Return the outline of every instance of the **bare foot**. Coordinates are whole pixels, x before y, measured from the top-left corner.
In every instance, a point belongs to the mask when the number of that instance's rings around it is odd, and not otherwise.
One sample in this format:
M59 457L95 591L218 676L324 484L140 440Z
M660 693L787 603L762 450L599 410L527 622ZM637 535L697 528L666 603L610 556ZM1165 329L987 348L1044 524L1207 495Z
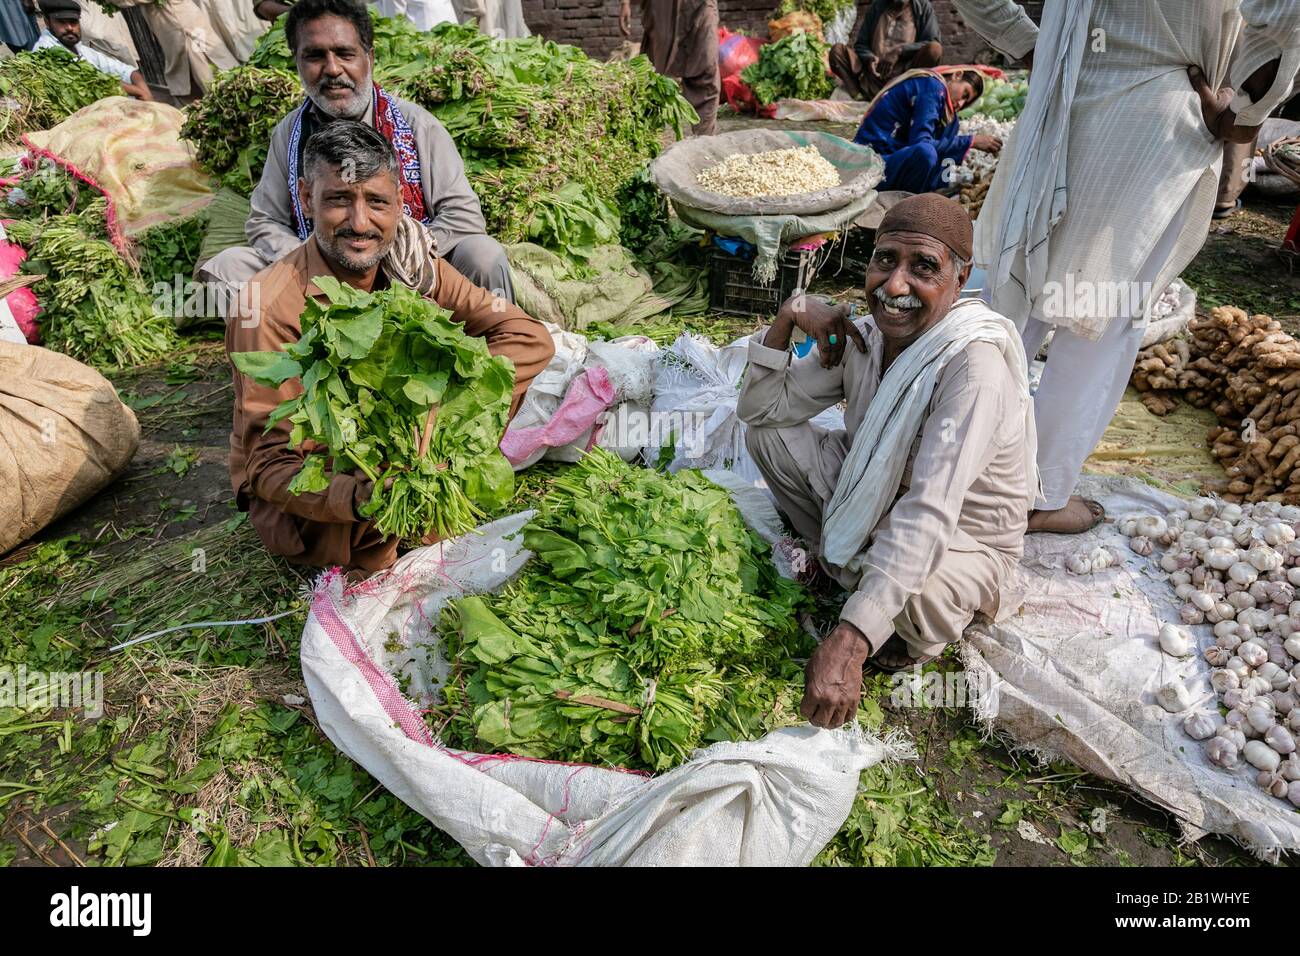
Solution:
M936 659L936 655L923 655L919 658L915 658L911 655L907 645L903 639L896 634L888 639L877 652L868 659L867 665L888 674L910 669L919 664L923 666Z
M1029 515L1027 532L1076 534L1085 532L1096 526L1105 516L1104 510L1098 502L1075 495L1072 495L1064 508L1053 510L1034 510Z

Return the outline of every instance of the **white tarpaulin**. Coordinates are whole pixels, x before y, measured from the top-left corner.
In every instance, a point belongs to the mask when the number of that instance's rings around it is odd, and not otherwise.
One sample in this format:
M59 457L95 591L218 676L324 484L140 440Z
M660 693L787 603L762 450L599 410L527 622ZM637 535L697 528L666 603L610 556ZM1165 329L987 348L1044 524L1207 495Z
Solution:
M533 513L526 512L488 524L479 533L408 553L389 571L345 590L342 574L328 573L317 586L301 645L302 668L317 719L330 740L398 797L452 836L480 863L502 865L807 865L844 823L857 792L860 771L888 757L912 756L908 745L872 739L856 731L826 731L806 727L778 730L755 742L714 744L677 769L655 777L613 769L453 750L438 745L419 712L445 670L436 623L445 599L500 587L529 557L516 533ZM406 694L399 690L394 673L406 679Z
M1004 602L1023 601L1020 613L997 624L980 623L968 629L962 655L975 687L991 686L994 707L983 707L980 717L1011 737L1015 744L1045 757L1062 756L1095 775L1124 784L1176 816L1190 839L1208 832L1226 834L1266 858L1300 847L1300 818L1288 802L1266 795L1254 782L1256 771L1244 763L1230 773L1208 762L1202 744L1182 732L1183 714L1169 714L1155 702L1154 691L1173 679L1183 679L1197 708L1213 709L1218 701L1209 683L1209 666L1200 654L1179 660L1161 652L1156 638L1161 621L1178 621L1179 602L1155 560L1136 556L1111 521L1082 536L1028 535L1024 559L1005 591ZM1112 519L1131 511L1162 514L1186 503L1133 479L1084 476L1077 492L1100 501ZM1121 565L1079 577L1062 568L1067 556L1104 545L1122 557ZM1190 628L1201 649L1214 642L1210 624Z

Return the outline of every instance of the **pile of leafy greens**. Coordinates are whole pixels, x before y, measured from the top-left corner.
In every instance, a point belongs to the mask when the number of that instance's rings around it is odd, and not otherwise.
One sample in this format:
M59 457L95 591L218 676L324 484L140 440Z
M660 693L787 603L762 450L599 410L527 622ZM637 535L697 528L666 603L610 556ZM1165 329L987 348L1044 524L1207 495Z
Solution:
M261 177L274 127L303 97L297 75L287 70L245 66L218 73L203 98L189 107L180 135L193 143L199 164L212 175L218 184L248 197Z
M826 60L828 45L814 36L801 32L762 46L759 52L759 59L741 71L741 78L751 89L759 104L765 106L784 98L815 100L828 97L835 86L827 71Z
M6 226L8 237L29 252L21 271L42 277L33 288L42 307L37 320L44 345L105 371L147 363L173 350L177 342L170 316L154 308L138 274L104 237L106 202L101 198L88 205L82 212L32 220L13 221Z
M619 190L662 149L662 132L670 126L678 135L697 118L672 79L658 74L644 56L616 64L592 60L577 48L533 37L497 40L472 27L446 23L422 33L406 20L380 17L371 10L375 31L375 79L385 90L426 108L447 128L465 162L466 173L479 198L489 233L505 244L530 241L582 262L599 245L616 240L620 232ZM272 128L301 98L282 28L275 26L261 38L247 66L228 72L194 108L183 135L196 141L200 162L228 187L249 192L258 179Z
M429 721L452 746L658 771L680 764L703 742L752 738L774 727L797 722L803 670L797 659L811 651L811 642L796 622L804 591L777 574L764 543L746 527L726 492L693 470L670 475L631 466L597 447L557 480L523 533L523 544L535 555L500 593L470 596L449 603L440 620L452 669Z
M55 215L74 214L85 209L97 199L101 198L101 193L47 157L29 158L25 157L8 176L14 180L13 184L0 192L0 219L38 220Z
M269 417L268 428L287 418L293 425L290 441L294 448L311 441L326 449L308 454L289 488L294 493L325 491L329 484L332 467L359 471L376 484L373 495L360 512L383 534L417 539L432 532L446 538L475 528L484 511L502 505L513 492L513 470L497 446L507 421L515 375L510 360L490 355L483 339L467 336L446 310L397 283L379 292L366 292L325 277L314 280L329 304L309 299L303 314L301 339L279 352L232 353L234 366L258 383L275 387L290 379L301 379L302 393L280 404Z
M142 278L147 288L152 288L156 283L172 284L178 280L183 283L192 279L209 218L206 208L193 215L154 226L135 237L134 249Z
M123 94L122 85L116 77L106 74L61 48L48 48L30 52L21 52L0 61L0 142L15 141L26 131L50 129L75 112L104 98Z

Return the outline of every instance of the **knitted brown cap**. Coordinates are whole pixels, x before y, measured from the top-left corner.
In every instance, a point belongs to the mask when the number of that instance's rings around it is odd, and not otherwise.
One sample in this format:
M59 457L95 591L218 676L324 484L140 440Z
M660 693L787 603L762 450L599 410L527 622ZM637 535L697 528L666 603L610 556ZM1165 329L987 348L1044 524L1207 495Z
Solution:
M958 202L935 193L922 193L905 198L890 208L884 215L877 229L877 239L893 232L910 232L926 235L943 242L961 259L968 261L972 258L973 227L968 214Z

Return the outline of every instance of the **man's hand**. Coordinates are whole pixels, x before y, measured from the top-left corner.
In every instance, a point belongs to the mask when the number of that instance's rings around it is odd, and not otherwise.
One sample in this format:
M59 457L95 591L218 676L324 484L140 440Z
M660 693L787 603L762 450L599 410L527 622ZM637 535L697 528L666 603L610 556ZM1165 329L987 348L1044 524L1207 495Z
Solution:
M878 80L882 79L879 71L880 65L878 57L873 53L859 58L863 73L869 75Z
M1216 91L1210 85L1199 67L1191 65L1188 69L1188 77L1199 99L1203 120L1207 129L1215 139L1238 143L1250 143L1259 132L1259 127L1237 126L1236 115L1229 105L1234 95L1232 87L1224 87Z
M1001 150L1003 143L998 137L990 135L979 134L972 137L971 148L974 149L996 154Z
M863 666L871 652L866 638L858 628L842 620L812 654L805 671L805 692L799 712L816 727L831 728L843 726L855 717L862 689Z
M631 17L630 0L622 0L620 8L618 21L620 31L624 37L631 37Z
M360 509L369 503L375 492L375 482L359 477L354 493L353 509L354 515L358 521L368 520L361 517ZM385 491L390 490L394 482L394 478L390 476L385 479L383 485Z
M851 337L861 353L866 353L867 347L861 333L850 319L852 308L847 304L831 304L807 295L796 295L787 300L781 308L778 319L784 318L816 341L823 368L832 368L840 364L848 341Z

